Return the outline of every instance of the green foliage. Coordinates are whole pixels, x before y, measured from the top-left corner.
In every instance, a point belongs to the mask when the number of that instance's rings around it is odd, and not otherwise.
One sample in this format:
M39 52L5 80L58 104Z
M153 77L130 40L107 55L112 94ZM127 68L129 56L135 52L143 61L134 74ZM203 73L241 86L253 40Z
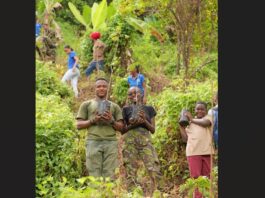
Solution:
M83 8L83 17L85 21L86 24L90 24L91 22L91 9L88 5L84 5Z
M58 11L56 14L58 19L60 19L62 21L68 22L70 24L76 28L76 29L81 30L85 27L81 25L80 22L78 22L72 13L70 9L68 9L68 3L70 2L75 5L78 10L82 10L86 4L90 3L90 0L63 0L61 3L63 7L63 9Z
M79 198L83 198L92 197L96 198L107 197L115 197L114 190L115 184L109 181L110 180L104 181L103 182L103 178L95 178L91 176L87 176L89 177L84 177L77 180L79 182L79 186L76 190L74 187L70 186L61 189L61 193L59 197L60 198L73 198L71 197Z
M131 45L131 47L133 51L133 59L134 61L139 63L143 69L147 72L151 72L154 68L159 67L163 67L162 71L165 71L166 74L173 74L175 73L176 63L176 46L169 43L167 43L161 44L156 41L152 41L149 36L148 38L147 36L143 37L137 35L133 35L133 42Z
M124 18L119 14L117 13L109 20L107 25L108 27L105 33L102 38L102 39L105 43L107 45L106 54L106 59L105 57L106 62L110 65L112 65L114 72L118 75L123 75L126 73L126 69L124 64L124 60L127 60L126 53L126 52L129 48L130 40L132 39L131 35L135 32L134 28L128 24Z
M93 42L89 37L89 33L85 33L85 34L82 40L81 41L80 45L81 53L81 59L84 65L86 66L88 65L91 60L92 62L93 56Z
M45 176L36 186L37 188L36 198L57 198L60 192L60 188L64 187L67 181L68 180L64 177L61 177L63 178L59 180L55 180L51 175L47 175L49 176Z
M195 33L193 38L194 46L195 50L199 51L203 49L203 50L207 50L208 52L217 51L218 39L217 40L218 34L218 22L217 24L218 16L218 1L216 0L212 0L208 1L204 1L201 6L200 17L200 23L195 29Z
M99 30L101 25L104 24L107 16L107 4L106 0L102 0L100 4L99 5L95 7L93 5L92 10L92 21L93 29L94 31L98 31Z
M36 90L43 95L47 95L52 94L58 95L62 98L67 99L71 97L73 97L73 93L71 89L66 85L60 82L60 80L55 71L53 71L51 67L48 63L44 63L39 61L36 61Z
M76 167L81 167L76 164L81 162L75 160L75 156L77 145L78 139L76 134L76 130L74 124L74 118L69 107L64 103L62 102L60 97L53 95L43 96L37 92L36 97L36 172L37 194L43 194L45 190L41 189L40 184L44 188L43 183L48 176L52 176L56 180L60 180L66 173L68 178L73 178L80 175L80 170ZM50 189L47 193L51 193L55 189Z
M135 198L144 197L143 190L139 187L137 187L131 192L130 193L120 187L121 183L120 179L115 180L117 181L112 182L108 179L104 181L103 178L95 178L91 176L86 176L88 177L83 177L79 179L77 179L78 184L74 183L70 185L64 186L60 188L61 193L60 194L58 198L86 198L90 197L97 198L109 198L113 197L122 198ZM161 193L159 191L155 191L153 198L160 198Z
M216 80L218 77L218 54L215 52L211 52L213 53L208 53L199 57L195 57L191 60L191 64L190 75L194 75L190 77L197 79L195 80L197 80L202 82L208 79L211 79ZM212 62L209 61L213 61L214 62Z
M83 5L83 13L81 14L80 12L73 3L69 2L68 1L68 5L72 13L79 22L86 27L86 31L90 33L92 31L104 31L106 28L106 24L105 22L107 18L108 12L110 16L114 10L112 8L108 9L107 2L106 0L102 0L99 4L95 2L91 8L87 5ZM92 22L93 29L92 30L90 26ZM109 13L108 11L109 9Z
M127 97L127 93L129 86L127 82L127 78L122 78L117 76L115 79L113 84L112 85L112 92L111 99L115 101L117 103L122 106L124 105Z
M129 17L128 18L127 16L126 21L137 30L143 33L148 35L149 37L152 34L154 37L161 41L163 40L162 37L162 36L158 30L153 26L147 22L144 21L137 18Z
M201 176L196 179L192 178L188 178L185 182L184 184L180 185L179 190L181 194L186 194L191 198L193 197L194 190L198 188L199 190L203 195L203 197L208 198L210 197L210 189L211 185L209 177ZM217 167L215 167L213 171L213 193L214 197L218 196L217 195L217 186L218 176Z
M209 197L210 186L210 182L208 178L204 176L201 176L196 179L190 178L187 179L185 183L180 186L180 191L181 193L185 191L186 190L188 190L188 194L189 198L192 198L193 196L193 194L196 188L198 188L201 193L202 193L204 197Z
M82 16L78 9L77 9L73 3L69 2L68 5L71 11L77 20L85 26L86 26L87 29L88 28L90 27L87 27L88 26L90 25L85 22L89 19L84 19L84 16Z

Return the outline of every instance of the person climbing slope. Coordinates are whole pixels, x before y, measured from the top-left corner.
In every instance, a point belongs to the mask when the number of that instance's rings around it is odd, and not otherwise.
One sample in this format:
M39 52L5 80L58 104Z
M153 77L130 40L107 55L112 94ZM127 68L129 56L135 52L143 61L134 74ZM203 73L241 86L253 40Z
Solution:
M64 75L61 81L64 83L67 81L71 81L71 83L76 99L78 96L78 79L80 75L79 67L78 62L79 60L77 56L75 51L68 45L67 44L64 48L65 53L68 55L68 68L67 72Z
M140 74L139 70L139 66L133 64L129 66L130 75L128 76L127 81L129 85L129 87L137 87L139 88L141 92L141 96L143 100L143 103L146 104L147 100L147 91L146 87L145 78L143 74Z
M190 174L191 178L197 178L200 176L205 176L210 177L211 167L211 157L210 155L214 153L212 142L212 131L211 127L213 123L211 116L207 115L207 104L204 102L197 102L195 108L195 113L196 115L194 119L189 111L185 113L188 118L190 124L185 128L179 125L182 138L187 143L186 150L186 154L189 166ZM194 194L194 198L202 198L202 195L197 188Z
M44 48L42 50L43 55L45 56L45 60L49 59L52 60L53 63L55 63L56 57L57 40L56 36L56 32L52 29L50 27L48 23L44 23L43 28L43 38Z
M88 80L89 78L89 77L95 69L103 70L104 68L104 51L106 47L106 45L100 40L101 34L98 32L94 32L90 34L90 38L92 39L94 43L93 48L93 59L89 64L89 65L86 70L85 73L87 77Z

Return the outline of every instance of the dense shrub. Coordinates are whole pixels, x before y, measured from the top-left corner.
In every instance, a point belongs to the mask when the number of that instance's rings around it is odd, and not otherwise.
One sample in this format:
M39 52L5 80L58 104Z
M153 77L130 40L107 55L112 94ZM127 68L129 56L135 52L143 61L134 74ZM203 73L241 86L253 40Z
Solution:
M210 179L204 176L201 176L196 179L192 178L188 178L179 188L180 193L184 196L187 194L189 198L193 198L193 194L196 188L198 188L201 193L202 193L204 197L210 197L210 193L211 187ZM215 198L218 194L218 185L217 187L218 181L218 171L217 167L214 167L212 173L213 180L212 178L213 183L212 188L213 186L212 192Z
M47 95L51 94L58 95L62 98L69 98L73 97L73 92L70 87L65 84L61 83L60 80L59 76L57 75L55 71L53 71L52 66L46 63L40 62L41 61L36 61L36 91L43 95Z
M122 78L117 76L114 80L114 83L112 85L112 92L111 99L117 103L121 106L123 106L125 104L127 96L127 93L129 86L127 82L127 78Z
M110 198L114 197L119 198L137 198L144 197L144 193L142 189L139 186L135 188L132 192L128 192L123 188L120 187L124 184L122 184L120 179L117 179L115 182L105 181L104 182L102 178L97 178L97 179L91 176L87 176L89 177L85 177L78 179L75 185L76 187L71 186L73 185L67 185L60 188L61 193L59 197L60 198L87 198L91 197L96 198ZM156 190L153 195L152 197L155 198L159 198L164 197L160 191Z
M38 93L36 95L36 172L37 194L40 195L45 195L49 197L53 195L55 189L50 188L48 192L43 189L47 182L47 178L50 177L56 181L60 181L65 174L69 178L77 178L81 175L80 160L76 160L76 155L78 142L78 138L74 123L74 118L69 107L61 101L61 97L53 95L44 96Z

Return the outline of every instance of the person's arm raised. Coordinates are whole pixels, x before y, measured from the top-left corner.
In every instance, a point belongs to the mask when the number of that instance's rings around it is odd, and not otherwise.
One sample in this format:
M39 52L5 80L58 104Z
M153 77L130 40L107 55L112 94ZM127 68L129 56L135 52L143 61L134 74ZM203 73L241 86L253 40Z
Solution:
M207 127L211 126L211 121L207 119L201 118L203 119L199 119L193 118L190 112L186 112L186 116L187 116L191 124L192 123L199 125L203 127Z

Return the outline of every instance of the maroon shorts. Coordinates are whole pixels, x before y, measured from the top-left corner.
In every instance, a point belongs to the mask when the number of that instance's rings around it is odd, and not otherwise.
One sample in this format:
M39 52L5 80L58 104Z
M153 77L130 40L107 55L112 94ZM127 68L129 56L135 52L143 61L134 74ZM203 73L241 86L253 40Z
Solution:
M196 179L197 178L200 176L205 176L210 177L210 170L211 164L210 155L198 155L194 156L188 156L187 158L189 166L190 175L191 177ZM200 192L196 189L194 198L202 198L202 196Z

